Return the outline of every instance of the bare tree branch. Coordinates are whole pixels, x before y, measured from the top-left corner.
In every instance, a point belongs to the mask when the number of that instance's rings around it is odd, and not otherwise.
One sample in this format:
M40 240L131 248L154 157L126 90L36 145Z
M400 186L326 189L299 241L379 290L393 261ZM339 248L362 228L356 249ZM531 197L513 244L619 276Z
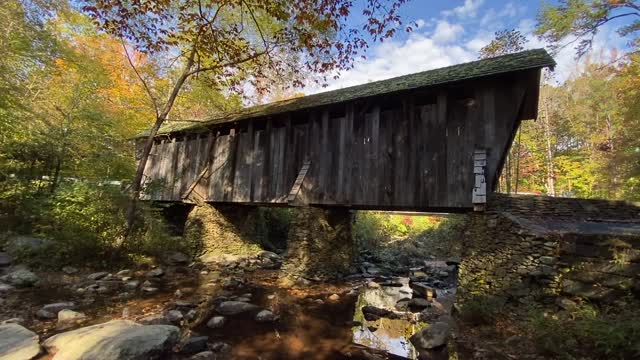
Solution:
M150 99L155 112L157 118L159 115L159 111L158 107L157 102L151 90L146 81L139 72L136 66L135 66L129 53L123 38L120 38L121 42L123 48L128 62L138 78L141 82Z

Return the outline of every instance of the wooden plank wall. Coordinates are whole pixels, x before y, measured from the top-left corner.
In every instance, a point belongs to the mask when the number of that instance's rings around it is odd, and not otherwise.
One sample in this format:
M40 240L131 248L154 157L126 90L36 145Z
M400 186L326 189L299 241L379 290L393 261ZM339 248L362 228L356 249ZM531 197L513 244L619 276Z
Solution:
M257 119L221 126L203 134L193 134L155 142L145 171L146 181L154 191L146 193L145 199L168 201L181 201L205 167L209 168L207 200L211 202L287 204L287 197L304 162L309 160L311 164L302 184L299 200L304 204L348 206L375 209L411 209L422 210L470 208L473 185L473 153L475 149L487 149L487 183L493 183L519 121L527 93L535 90L538 85L530 80L536 77L527 73L465 83L452 86L331 106L265 119Z

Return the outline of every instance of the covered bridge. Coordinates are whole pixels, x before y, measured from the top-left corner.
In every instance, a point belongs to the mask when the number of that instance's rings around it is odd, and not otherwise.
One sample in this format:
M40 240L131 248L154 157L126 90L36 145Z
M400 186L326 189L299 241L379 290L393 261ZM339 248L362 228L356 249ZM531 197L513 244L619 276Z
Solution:
M541 69L556 64L546 51L538 49L418 73L317 94L253 107L198 123L173 122L163 127L156 139L145 172L145 180L149 186L144 198L152 200L238 204L336 206L360 209L437 211L464 211L484 202L486 191L494 190L508 150L521 120L536 119Z

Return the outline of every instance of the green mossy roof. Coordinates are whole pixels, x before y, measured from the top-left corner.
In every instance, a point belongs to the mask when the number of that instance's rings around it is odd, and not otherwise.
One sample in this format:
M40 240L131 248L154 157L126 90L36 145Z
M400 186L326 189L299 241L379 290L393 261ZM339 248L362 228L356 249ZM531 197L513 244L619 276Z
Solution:
M512 54L460 64L369 83L282 101L246 108L238 112L226 114L200 122L169 122L161 127L159 134L166 134L176 132L198 132L211 125L224 123L253 118L273 115L326 105L395 92L420 88L465 80L521 70L554 66L556 61L543 49L535 49ZM148 130L138 135L139 138L147 135Z

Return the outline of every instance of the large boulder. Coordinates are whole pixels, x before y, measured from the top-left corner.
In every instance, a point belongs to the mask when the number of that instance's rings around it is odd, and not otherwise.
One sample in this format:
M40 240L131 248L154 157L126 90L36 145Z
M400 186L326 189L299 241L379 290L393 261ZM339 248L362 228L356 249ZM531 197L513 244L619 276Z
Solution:
M168 351L178 342L180 331L178 327L167 325L142 325L126 320L114 320L108 322L58 334L46 340L43 344L47 351L54 354L52 360L97 360L101 359L120 360L139 360L156 358Z
M18 324L12 323L7 323L9 324L0 325L0 359L5 360L26 360L31 359L38 355L41 349L39 343L39 338L35 333Z
M442 347L446 344L451 334L451 326L445 322L437 322L428 326L411 336L410 340L419 353L422 353Z

